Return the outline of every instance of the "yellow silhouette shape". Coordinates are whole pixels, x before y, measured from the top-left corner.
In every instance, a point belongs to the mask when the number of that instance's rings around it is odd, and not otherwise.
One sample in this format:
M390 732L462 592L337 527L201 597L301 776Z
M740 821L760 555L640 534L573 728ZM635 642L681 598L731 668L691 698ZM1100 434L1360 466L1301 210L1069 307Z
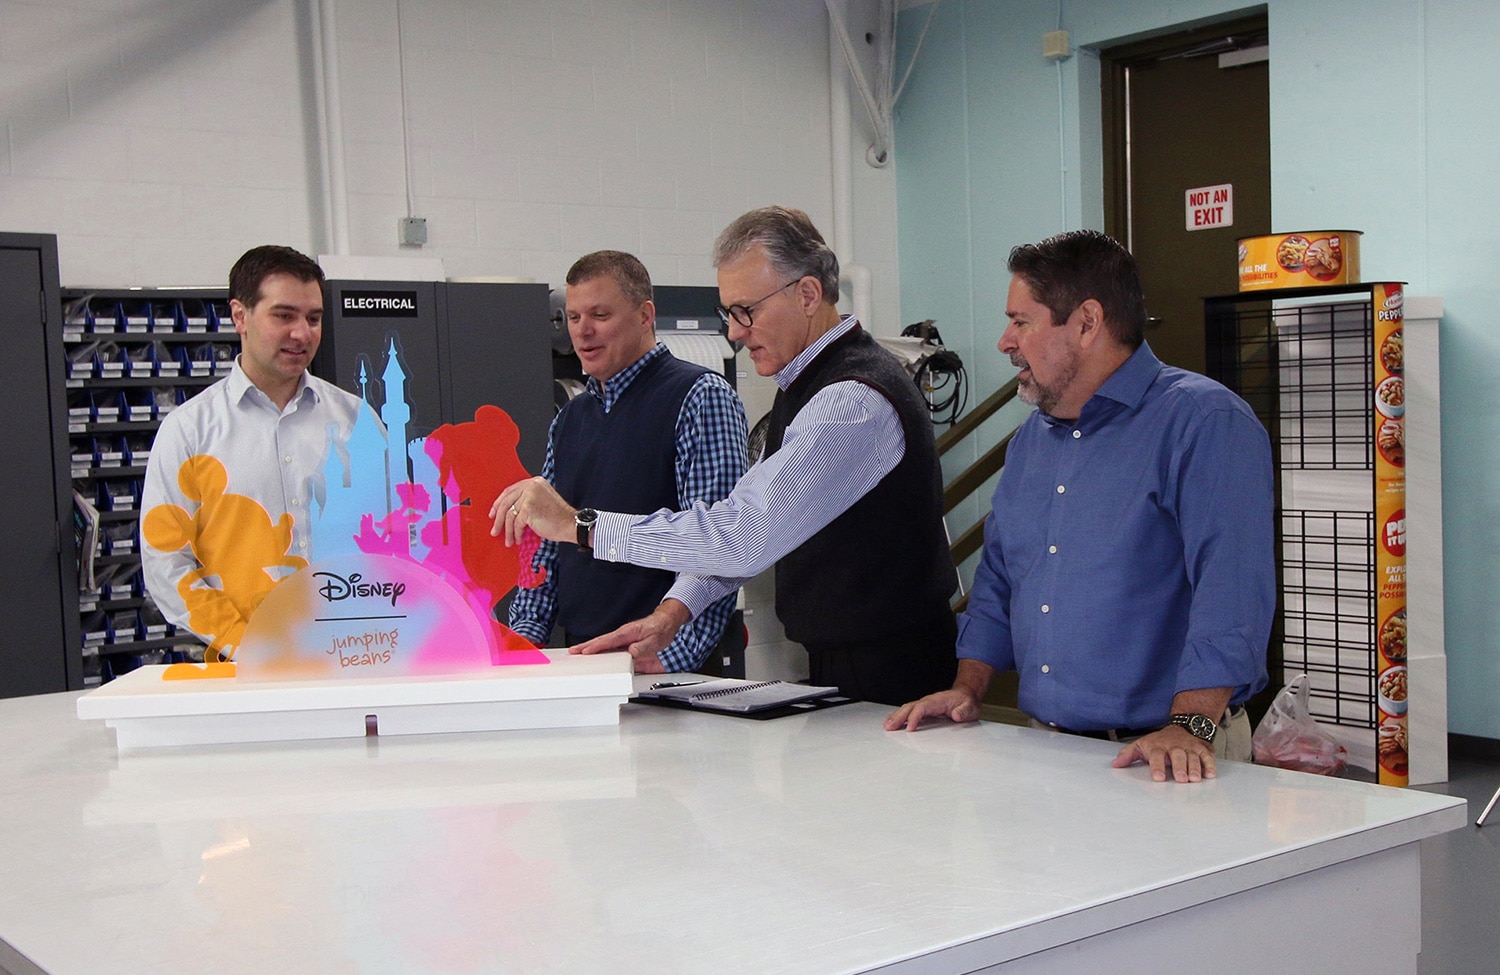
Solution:
M177 663L168 665L162 674L162 680L219 679L236 677L237 665L232 662L215 661L202 664L190 663Z
M206 657L209 663L231 660L252 613L279 580L268 572L273 567L303 568L307 559L287 554L292 544L293 516L286 512L273 524L267 511L252 498L227 492L228 478L223 464L211 455L194 455L180 466L177 480L185 497L199 505L192 515L177 504L162 504L146 512L141 525L144 540L157 550L170 553L189 547L201 567L184 574L176 586L187 607L191 629L210 641ZM218 576L219 588L195 585L211 576Z

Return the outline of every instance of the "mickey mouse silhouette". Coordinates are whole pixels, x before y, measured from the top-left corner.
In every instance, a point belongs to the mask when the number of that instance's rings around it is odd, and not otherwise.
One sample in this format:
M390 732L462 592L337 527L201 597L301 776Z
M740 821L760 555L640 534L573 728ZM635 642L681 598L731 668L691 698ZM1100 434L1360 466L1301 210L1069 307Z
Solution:
M193 514L176 504L161 504L147 512L141 522L143 539L159 551L176 552L188 546L200 565L177 581L177 590L187 606L192 630L210 639L208 655L210 662L232 659L252 612L279 580L268 571L279 566L295 570L307 565L306 559L288 553L292 545L293 516L286 512L274 524L265 508L250 497L227 492L228 476L223 464L213 456L202 454L189 457L178 470L178 483L185 497L199 504ZM217 576L217 588L208 580Z

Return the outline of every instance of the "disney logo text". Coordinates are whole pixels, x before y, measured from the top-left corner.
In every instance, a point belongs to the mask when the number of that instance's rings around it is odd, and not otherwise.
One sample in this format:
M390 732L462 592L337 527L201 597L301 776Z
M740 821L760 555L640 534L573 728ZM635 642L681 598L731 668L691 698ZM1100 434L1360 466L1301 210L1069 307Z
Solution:
M327 602L332 602L357 597L375 597L388 598L393 607L406 588L404 583L396 582L363 582L360 573L354 573L345 578L333 573L323 572L315 572L315 577L325 580L317 589Z

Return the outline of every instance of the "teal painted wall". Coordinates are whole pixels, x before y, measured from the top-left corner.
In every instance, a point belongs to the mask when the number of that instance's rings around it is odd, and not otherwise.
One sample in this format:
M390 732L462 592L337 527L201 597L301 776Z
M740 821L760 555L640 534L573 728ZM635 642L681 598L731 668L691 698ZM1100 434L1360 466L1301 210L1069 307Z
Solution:
M1363 278L1406 280L1409 294L1441 295L1446 310L1442 330L1446 607L1451 731L1500 739L1500 440L1500 348L1494 266L1500 251L1500 69L1487 44L1500 35L1500 5L1478 0L1269 0L1273 225L1282 228L1345 226L1363 230ZM1066 229L1102 226L1097 58L1087 49L1247 12L1245 3L1180 0L947 0L939 5L897 113L896 168L903 321L935 317L945 342L964 357L978 400L1015 372L995 348L1002 320L1009 247ZM1041 34L1060 26L1069 29L1076 53L1060 67L1041 58ZM950 477L1015 422L1009 416L990 423L976 445L946 459ZM930 10L920 5L901 14L903 65ZM983 513L976 501L950 519L957 532Z

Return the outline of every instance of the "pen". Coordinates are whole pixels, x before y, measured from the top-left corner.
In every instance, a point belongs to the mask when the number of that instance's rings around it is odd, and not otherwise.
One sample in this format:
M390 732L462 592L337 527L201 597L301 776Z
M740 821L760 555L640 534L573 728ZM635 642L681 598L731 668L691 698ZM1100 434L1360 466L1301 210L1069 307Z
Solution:
M658 682L650 685L650 689L659 689L692 686L697 684L706 683L706 681L692 681L690 682Z

